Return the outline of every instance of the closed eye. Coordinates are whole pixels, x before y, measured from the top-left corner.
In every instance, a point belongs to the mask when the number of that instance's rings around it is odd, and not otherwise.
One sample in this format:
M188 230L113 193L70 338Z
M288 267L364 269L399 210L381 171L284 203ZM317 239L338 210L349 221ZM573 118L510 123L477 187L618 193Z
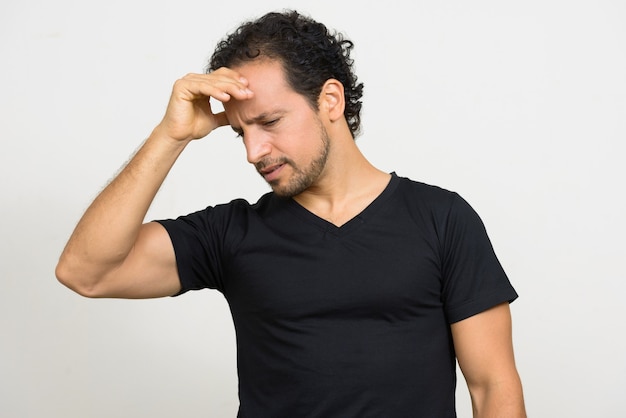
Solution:
M271 115L267 114L262 114L246 122L248 125L254 124L266 128L271 128L278 124L281 121L283 112L274 112L275 113ZM238 138L244 138L244 132L241 127L235 127L231 125L231 127L236 134ZM269 118L273 116L275 118ZM279 113L279 115L275 114Z
M263 121L263 126L267 127L271 127L278 123L280 119L278 118L276 119L271 120L264 122Z

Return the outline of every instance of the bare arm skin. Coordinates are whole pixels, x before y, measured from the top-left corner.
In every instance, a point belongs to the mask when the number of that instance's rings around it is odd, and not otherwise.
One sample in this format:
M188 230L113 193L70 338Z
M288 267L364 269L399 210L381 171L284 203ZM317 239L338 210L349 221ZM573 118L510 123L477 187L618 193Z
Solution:
M471 396L474 418L526 418L521 382L515 364L513 352L510 309L508 303L504 303L460 322L452 324L452 334L458 362L467 382Z
M79 222L69 240L58 262L56 274L59 281L80 294L89 297L146 298L168 296L179 292L180 286L173 248L167 232L160 224L154 223L143 224L146 213L162 183L180 154L190 141L204 137L218 127L229 124L224 112L213 114L209 101L211 97L224 102L233 98L244 100L253 96L247 87L247 81L234 71L223 68L209 74L190 74L176 82L164 118L129 163L92 203Z

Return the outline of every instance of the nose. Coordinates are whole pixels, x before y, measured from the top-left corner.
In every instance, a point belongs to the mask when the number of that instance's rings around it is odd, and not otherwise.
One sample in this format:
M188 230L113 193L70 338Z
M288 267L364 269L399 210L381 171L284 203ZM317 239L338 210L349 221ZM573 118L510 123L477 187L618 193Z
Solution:
M244 135L244 144L246 149L247 161L252 164L256 164L265 157L271 154L272 147L266 136L262 132L246 132ZM249 130L253 131L253 129Z

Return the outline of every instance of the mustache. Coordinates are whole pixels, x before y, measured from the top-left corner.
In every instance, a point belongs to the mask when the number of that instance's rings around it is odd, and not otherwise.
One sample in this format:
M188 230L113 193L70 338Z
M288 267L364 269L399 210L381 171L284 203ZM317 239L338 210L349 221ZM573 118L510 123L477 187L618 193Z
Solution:
M288 158L284 157L274 158L270 158L268 157L254 164L256 171L260 172L264 170L268 167L286 164L292 164L292 161Z

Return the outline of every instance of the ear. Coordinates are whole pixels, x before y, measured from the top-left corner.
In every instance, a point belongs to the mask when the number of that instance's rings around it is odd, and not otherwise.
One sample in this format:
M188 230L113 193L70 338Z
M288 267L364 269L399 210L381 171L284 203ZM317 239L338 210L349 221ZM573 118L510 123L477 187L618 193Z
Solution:
M325 112L332 123L341 118L344 117L345 103L344 88L342 83L335 79L328 79L322 87L319 99L319 110Z

